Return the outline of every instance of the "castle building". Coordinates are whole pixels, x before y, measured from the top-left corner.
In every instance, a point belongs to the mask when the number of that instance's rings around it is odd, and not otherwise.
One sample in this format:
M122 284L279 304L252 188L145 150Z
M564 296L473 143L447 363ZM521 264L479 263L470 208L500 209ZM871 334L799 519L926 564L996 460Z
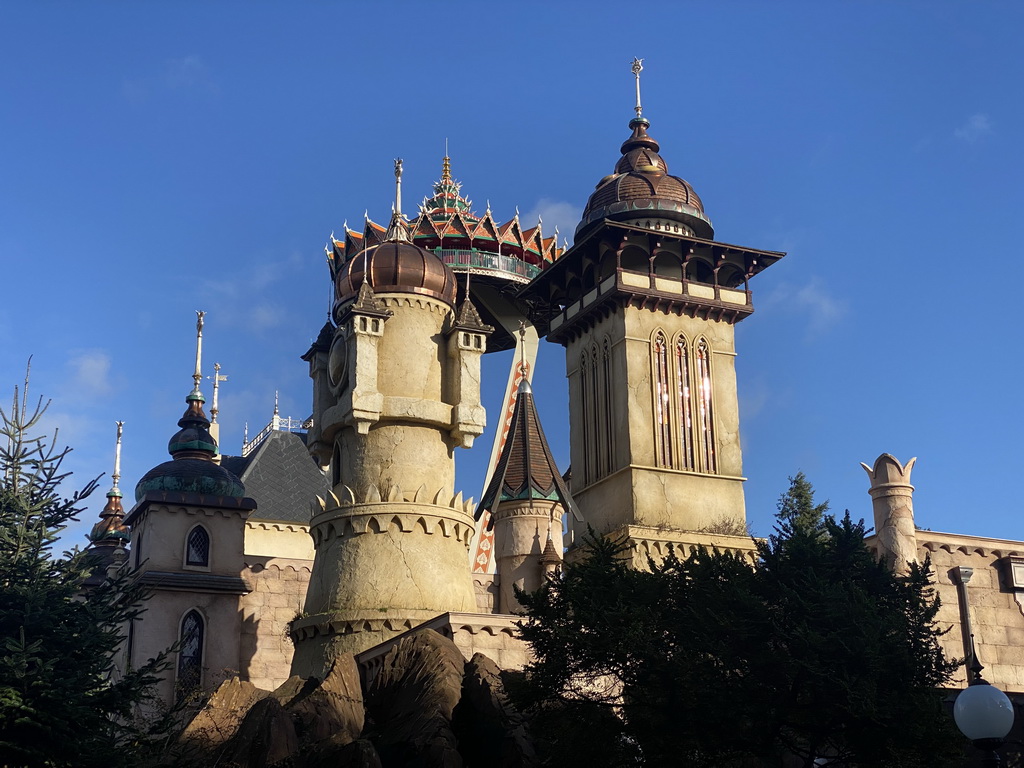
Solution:
M534 590L576 552L585 527L630 541L638 568L674 549L684 556L700 545L754 557L754 544L746 533L734 325L754 313L750 280L785 254L719 241L701 199L687 180L671 175L640 104L640 61L635 61L636 107L612 173L597 182L570 247L534 228L474 213L444 157L441 176L411 221L402 214L402 162L395 161L395 205L387 228L370 221L326 247L334 300L330 318L304 356L312 382L312 414L302 434L285 430L279 416L237 457L221 456L200 388L203 314L199 314L194 385L169 446L171 457L137 482L135 507L124 514L115 463L114 485L91 539L108 566L117 567L130 528L131 562L154 592L143 617L131 627L126 654L134 664L178 642L174 672L161 691L168 700L195 689L210 690L231 674L272 689L292 674L320 677L337 654L354 653L368 675L401 634L425 625L450 636L468 656L481 650L504 667L522 667L529 653L515 634L516 590ZM941 640L950 657L975 653L989 669L989 681L1011 692L1024 692L1024 543L921 531L914 522L910 468L885 453L868 470L876 533L868 542L897 571L930 555L943 605L940 621L956 628ZM540 338L564 346L568 381L571 466L564 476L555 464L537 414L530 382ZM487 450L475 444L489 417L499 423L487 482L479 505L454 486L456 449ZM481 404L481 356L510 348L517 350L500 412L486 415Z

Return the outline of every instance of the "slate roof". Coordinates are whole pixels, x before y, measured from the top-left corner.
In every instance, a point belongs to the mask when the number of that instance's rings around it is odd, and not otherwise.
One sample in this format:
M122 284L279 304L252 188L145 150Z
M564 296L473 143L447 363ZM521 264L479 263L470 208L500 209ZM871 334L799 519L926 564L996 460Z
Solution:
M246 457L226 456L222 457L222 466L237 476L244 483L247 495L257 502L257 509L249 516L250 520L269 520L309 524L316 495L326 499L329 487L327 479L309 454L304 441L304 435L282 431L273 431L256 450Z
M485 510L493 513L495 507L505 501L528 499L558 500L579 519L579 514L556 465L540 424L529 383L525 378L520 384L507 437L490 482L474 514L479 521Z

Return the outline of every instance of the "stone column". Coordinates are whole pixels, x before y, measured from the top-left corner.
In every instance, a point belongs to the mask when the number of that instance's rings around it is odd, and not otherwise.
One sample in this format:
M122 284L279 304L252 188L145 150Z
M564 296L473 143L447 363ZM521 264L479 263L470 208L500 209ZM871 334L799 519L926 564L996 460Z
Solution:
M917 459L912 457L904 466L892 455L886 453L879 456L872 467L862 464L870 479L869 493L873 502L874 524L877 538L879 558L886 562L896 574L906 574L910 563L917 562L917 548L912 496L914 488L910 483L911 471Z

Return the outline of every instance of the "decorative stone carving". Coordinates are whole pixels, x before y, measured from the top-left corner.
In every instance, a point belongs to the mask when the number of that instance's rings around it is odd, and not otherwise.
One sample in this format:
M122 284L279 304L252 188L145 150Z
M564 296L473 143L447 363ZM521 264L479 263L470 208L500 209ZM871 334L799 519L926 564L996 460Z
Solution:
M910 562L917 562L917 545L913 511L913 487L910 483L911 471L917 459L912 457L905 466L889 453L879 455L872 468L862 463L871 483L869 490L873 504L874 519L879 555L897 573L906 573Z

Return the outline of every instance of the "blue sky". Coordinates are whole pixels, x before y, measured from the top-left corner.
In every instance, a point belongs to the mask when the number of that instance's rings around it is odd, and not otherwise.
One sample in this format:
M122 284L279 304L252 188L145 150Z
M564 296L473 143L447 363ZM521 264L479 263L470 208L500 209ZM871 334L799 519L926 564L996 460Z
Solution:
M756 312L736 329L748 516L756 534L770 533L776 500L793 472L803 470L835 510L871 518L866 476L858 465L886 452L920 459L914 473L917 524L941 530L1024 540L1016 483L1021 464L1021 348L1018 327L1024 129L1022 7L1012 3L732 2L700 3L108 3L8 2L0 7L0 388L11 391L33 355L33 390L53 399L47 420L75 450L67 463L79 482L112 468L114 420L125 420L123 487L129 492L143 473L162 460L191 383L195 309L206 309L205 368L219 361L230 378L221 391L222 449L237 454L246 420L255 432L268 421L279 389L283 415L306 418L312 391L301 356L326 318L329 284L322 246L345 223L387 219L393 194L392 159L405 158L404 199L418 202L438 176L446 139L464 193L503 220L515 213L570 234L594 184L612 170L633 109L632 56L644 57L643 109L671 171L694 184L721 240L790 254L752 282ZM548 435L563 468L568 458L563 349L544 345L536 397ZM487 440L458 455L459 487L479 497ZM500 400L509 358L489 356L484 373L490 404ZM104 500L99 493L70 541L90 527Z

